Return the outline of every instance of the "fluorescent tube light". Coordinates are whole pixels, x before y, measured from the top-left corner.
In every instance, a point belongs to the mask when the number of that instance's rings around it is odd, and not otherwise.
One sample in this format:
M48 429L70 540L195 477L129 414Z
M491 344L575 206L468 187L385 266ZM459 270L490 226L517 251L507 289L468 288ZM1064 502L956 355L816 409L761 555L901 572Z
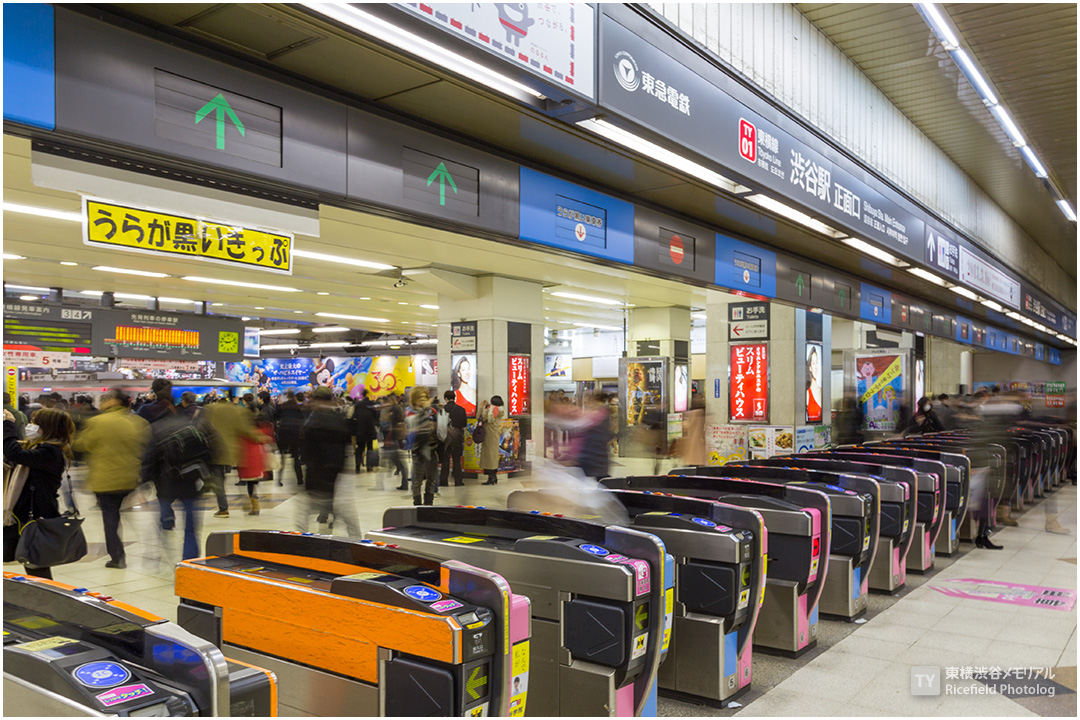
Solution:
M35 286L29 286L14 284L5 284L4 287L5 291L10 289L34 291L39 292L49 292L50 288Z
M603 305L614 306L624 305L619 301L567 292L559 291L549 293L551 296L594 303Z
M578 327L614 331L619 332L624 331L622 327L600 325L588 323L575 322L570 324Z
M3 203L3 211L32 215L54 219L65 220L76 222L83 222L83 217L81 212L68 212L9 203Z
M1057 200L1056 202L1059 207L1068 220L1075 223L1077 219L1075 212L1068 202L1067 200Z
M262 350L278 350L295 349L299 349L304 346L297 344L293 343L291 344L277 344L269 345L263 344L261 347Z
M543 94L509 77L496 72L463 56L346 3L300 3L309 9L385 42L427 62L431 62L497 91L518 99L523 99L522 94L539 99L546 99Z
M959 41L950 26L934 3L917 3L916 5L924 11L924 16L947 51L959 48Z
M376 262L356 259L315 252L294 249L292 254L296 257L326 261L340 264L373 269L378 270L391 270L396 266Z
M958 286L953 286L948 288L953 292L975 302L981 302L982 298L978 295L964 287Z
M33 295L24 295L19 295L19 299L23 301L36 301L40 299L39 296Z
M991 309L1000 313L1005 312L1005 308L998 303L989 299L985 299L980 303Z
M327 342L313 343L309 345L309 347L316 348L321 348L344 347L354 344L347 341L340 341L338 342Z
M844 238L841 242L873 258L898 267L905 267L907 263L897 258L891 254L858 238Z
M949 282L934 273L925 270L920 268L910 268L906 271L916 276L942 287L947 287Z
M299 334L301 329L291 328L293 329L264 329L259 331L259 336L268 335L286 335Z
M1023 145L1020 149L1032 170L1038 178L1047 178L1048 174L1045 168L1029 145Z
M1006 316L1010 318L1018 321L1023 320L1023 316L1018 313L1014 311L1007 311Z
M379 322L381 323L390 322L389 319L383 318L375 318L363 316L322 312L318 312L314 315L321 317L327 317L339 319L355 320L365 322Z
M773 212L835 239L841 238L845 234L806 214L768 196L759 194L747 196L747 199Z
M418 306L420 307L420 308L432 310L437 310L439 309L439 305L429 304L423 304Z
M1026 141L1019 129L1015 124L1006 109L1000 105L991 105L990 110L1015 146L1022 147L1026 145Z
M681 171L728 192L735 192L737 186L735 182L700 164L671 151L659 145L601 119L588 119L577 122L578 125L620 145Z
M78 262L66 261L60 261L60 264L66 266L78 266Z
M1059 333L1055 336L1059 339L1068 342L1072 342L1072 339L1069 337Z
M143 300L148 301L155 299L151 296L142 294L114 293L114 299L131 300Z
M692 313L691 316L692 318L700 320L707 320L707 314L703 312L698 313Z
M187 299L176 298L168 297L158 297L159 302L165 302L179 304L198 304L202 301L194 301Z
M958 64L965 75L983 99L991 106L996 106L998 103L998 99L977 67L968 55L964 49L956 49L952 54L954 58L958 60Z
M317 327L311 328L312 332L317 333L332 333L349 332L351 328L336 326L328 326L326 327Z
M25 256L14 254L3 253L3 260L19 260L26 259Z
M248 288L269 290L281 292L301 292L300 290L290 287L265 284L244 282L232 279L219 279L194 276L185 276L181 279L188 281Z
M125 274L155 278L165 278L170 276L166 273L162 273L149 271L145 271L107 266L94 266L92 269L96 271L101 271L121 274Z

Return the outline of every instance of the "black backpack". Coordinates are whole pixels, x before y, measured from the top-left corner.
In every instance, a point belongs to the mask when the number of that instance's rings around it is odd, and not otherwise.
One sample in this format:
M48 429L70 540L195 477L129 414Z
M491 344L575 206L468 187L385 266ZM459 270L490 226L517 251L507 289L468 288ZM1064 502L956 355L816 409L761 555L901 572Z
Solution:
M210 475L210 465L212 458L212 449L207 435L194 423L186 423L162 439L159 445L161 480L164 484L166 493L170 498L183 499L195 497L202 488Z

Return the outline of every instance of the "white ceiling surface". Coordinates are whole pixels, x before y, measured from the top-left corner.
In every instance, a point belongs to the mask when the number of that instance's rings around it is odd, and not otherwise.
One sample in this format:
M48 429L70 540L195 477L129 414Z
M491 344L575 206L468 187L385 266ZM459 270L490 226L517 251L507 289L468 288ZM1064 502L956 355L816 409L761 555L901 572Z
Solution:
M177 259L84 245L80 223L6 211L3 218L4 253L26 256L24 260L4 260L3 277L5 283L45 287L62 287L67 291L105 291L225 303L210 310L214 313L303 323L338 324L357 329L399 334L434 333L439 311L418 306L439 304L435 292L410 279L404 288L394 288L398 273L376 271L319 260L293 257L293 276L194 260ZM325 205L319 211L320 238L296 235L296 249L388 264L405 269L435 267L475 276L493 274L540 282L546 288L613 299L638 307L704 307L706 290L674 281L664 280L516 244L494 242ZM4 135L4 203L81 213L81 198L78 194L35 187L31 181L30 142L23 139ZM622 325L623 309L546 296L544 307L551 328L568 327L560 322ZM184 275L297 288L300 292L286 292L186 281ZM158 279L91 270L96 265L169 273L170 277ZM389 319L387 324L317 317L317 311ZM199 188L198 193L216 192L221 200L243 204L247 198ZM170 182L136 175L146 185ZM180 305L162 305L167 310L191 309ZM60 265L61 260L77 262L77 267ZM124 203L124 196L103 198ZM137 307L142 303L128 301L124 306Z

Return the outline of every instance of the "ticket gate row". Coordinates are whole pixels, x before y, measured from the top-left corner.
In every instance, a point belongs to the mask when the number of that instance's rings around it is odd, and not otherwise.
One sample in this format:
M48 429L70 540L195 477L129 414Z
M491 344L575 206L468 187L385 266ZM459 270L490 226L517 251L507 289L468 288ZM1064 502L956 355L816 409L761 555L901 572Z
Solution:
M172 623L99 593L44 579L5 572L3 582L4 621L3 702L5 716L273 716L277 715L276 678L270 671L226 658L216 646Z
M656 715L657 672L669 646L675 565L660 538L640 530L544 513L469 507L418 506L386 510L383 529L368 533L370 539L394 544L403 550L461 562L499 574L515 592L531 599L532 624L531 647L524 673L515 674L514 681L534 688L527 707L528 715L616 716Z
M751 643L764 592L767 537L762 516L754 510L702 499L650 492L611 490L608 494L627 512L630 527L658 536L674 559L675 573L674 598L669 598L667 612L672 615L668 656L659 670L659 694L722 706L749 689L751 681ZM531 510L541 508L572 513L583 512L559 490L539 490L511 492L506 502L511 509Z
M763 518L768 537L767 568L763 602L752 640L754 647L760 650L793 656L800 655L816 645L818 629L818 608L828 570L832 523L829 496L810 487L737 479L682 475L605 478L601 484L612 489L653 491L718 501L722 503L755 510Z
M254 531L214 532L207 538L205 558L183 561L177 565L175 587L180 600L178 624L234 657L272 670L280 680L281 713L333 716L463 716L523 714L526 692L513 673L528 659L529 599L514 595L505 581L493 572L370 541L287 532Z

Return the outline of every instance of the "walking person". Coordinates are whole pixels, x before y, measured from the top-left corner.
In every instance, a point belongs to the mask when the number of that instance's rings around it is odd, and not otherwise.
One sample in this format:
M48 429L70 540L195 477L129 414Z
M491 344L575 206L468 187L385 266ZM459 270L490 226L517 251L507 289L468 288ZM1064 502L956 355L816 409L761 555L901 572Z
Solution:
M126 568L126 555L119 530L121 505L125 497L138 486L145 452L150 439L150 425L146 420L130 412L128 405L130 397L120 388L108 392L101 401L102 412L86 421L84 429L75 436L73 449L86 453L89 470L87 480L88 487L95 495L103 517L106 546L110 558L106 568Z
M431 407L431 396L425 387L415 387L410 396L411 411L407 418L408 433L411 441L413 465L412 492L414 505L432 505L435 496L437 480L435 421L434 412Z
M482 485L496 485L498 480L498 469L500 457L499 446L501 439L504 401L500 396L494 395L489 402L485 400L481 404L481 418L484 425L484 437L481 447L480 466L488 478Z
M329 388L319 387L312 392L310 402L312 410L300 433L300 453L308 471L303 495L296 514L296 527L301 532L307 532L311 514L316 513L322 517L327 517L332 513L345 522L349 537L361 537L360 525L354 509L342 503L335 507L334 500L336 485L345 465L346 447L350 442L349 430L345 418L333 408L333 395Z
M467 424L466 410L456 403L456 393L452 390L448 390L443 394L446 402L442 411L447 416L446 425L446 437L443 444L442 463L440 477L440 485L447 486L452 467L455 486L463 486L463 469L464 435Z
M168 508L170 516L174 517L172 506L177 500L181 503L185 516L182 559L199 558L198 529L200 512L195 507L197 496L206 483L212 482L211 464L213 457L208 430L191 415L184 412L178 412L151 425L151 440L143 465L143 477L154 478L158 491L158 503Z
M207 425L212 429L213 435L211 443L213 450L213 484L219 511L213 515L217 518L229 518L228 502L225 490L225 476L229 468L240 465L241 439L245 438L256 443L267 442L266 437L256 429L254 415L245 407L231 403L227 398L223 398L207 408L205 412Z
M369 473L378 466L378 454L376 448L378 437L377 419L374 402L368 398L366 389L362 389L360 398L353 402L352 415L352 430L355 441L355 470L358 474L364 466ZM378 481L381 490L381 477Z
M22 530L32 520L60 517L58 495L64 473L72 456L71 445L75 431L74 423L67 414L53 409L42 409L32 415L31 422L37 433L34 438L23 443L18 440L14 416L5 408L3 428L4 459L8 464L28 467L28 473L21 492L11 508L11 518L5 513L4 538L4 562L13 562ZM51 568L23 568L26 575L52 579Z
M267 479L266 461L264 445L269 445L274 442L273 425L266 416L256 417L256 430L264 436L261 441L256 442L245 436L240 439L241 444L239 462L237 468L238 478L246 485L250 508L246 514L257 517L260 513L260 501L257 490L258 483Z
M408 474L403 461L404 449L406 434L404 412L397 395L389 395L380 416L380 427L383 434L383 453L387 466L394 466L394 474L400 474L400 482L396 489L402 491L409 490Z
M300 432L305 420L305 416L294 391L290 389L286 393L286 399L278 406L276 422L278 444L280 452L291 456L297 484L302 485L304 481L303 466L300 458L299 443ZM284 466L279 472L277 484L281 487L284 471Z

